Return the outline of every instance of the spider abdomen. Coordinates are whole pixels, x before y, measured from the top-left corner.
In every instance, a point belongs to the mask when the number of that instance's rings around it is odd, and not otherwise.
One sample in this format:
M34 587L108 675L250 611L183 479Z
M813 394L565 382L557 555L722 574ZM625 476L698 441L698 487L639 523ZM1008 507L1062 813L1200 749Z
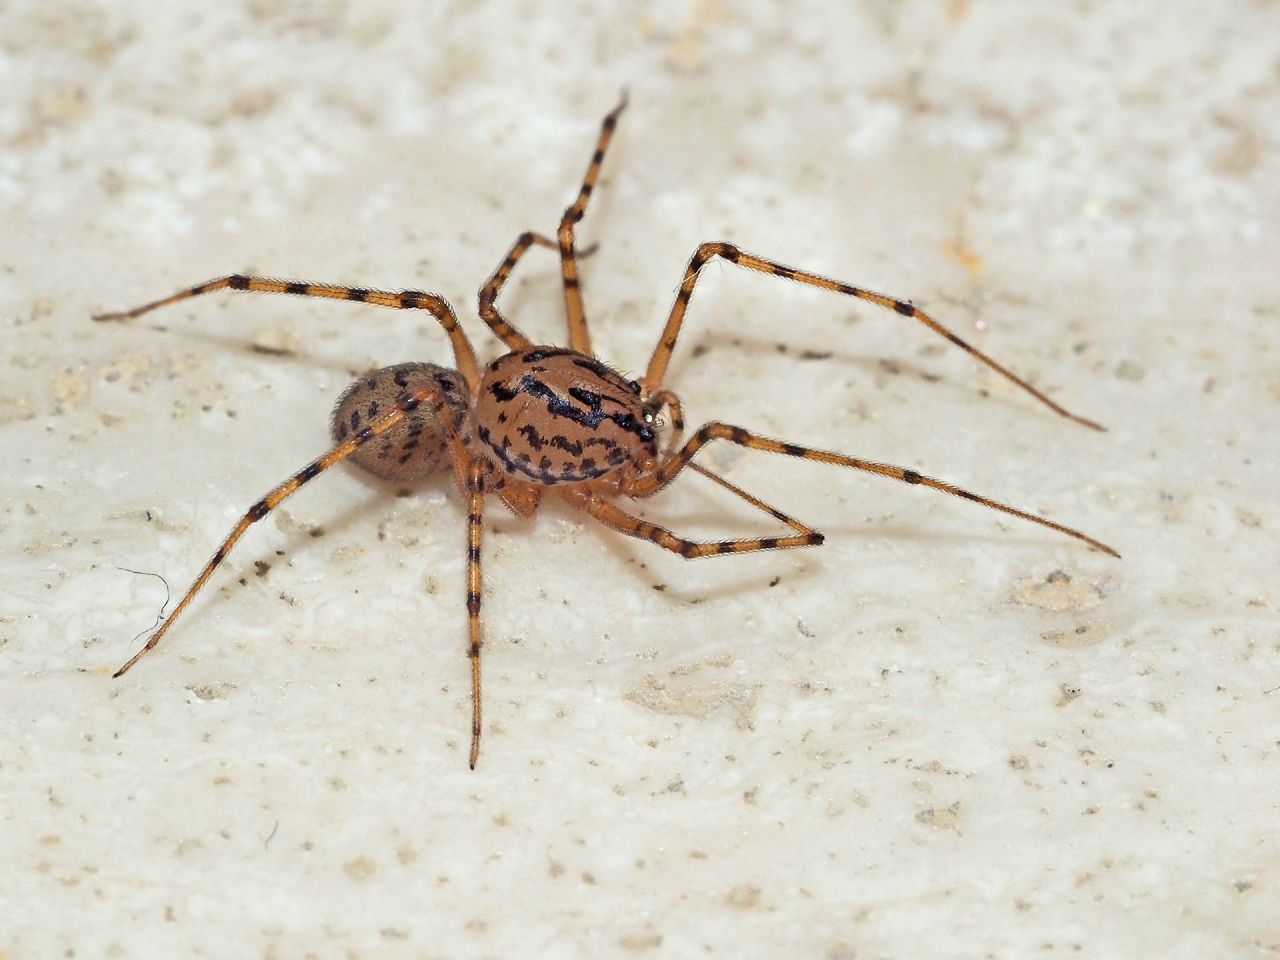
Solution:
M338 400L333 413L331 431L335 443L342 443L379 417L394 409L397 399L407 391L433 383L443 391L456 429L466 436L469 410L466 382L457 370L426 363L403 363L374 371L351 384ZM351 455L350 459L369 473L391 482L413 482L421 480L450 464L446 434L434 410L423 404L380 436L364 444Z
M476 434L495 466L517 479L546 486L591 481L610 473L641 456L656 456L656 432L646 416L638 385L592 357L563 348L535 347L507 354L488 365L481 380L475 408Z

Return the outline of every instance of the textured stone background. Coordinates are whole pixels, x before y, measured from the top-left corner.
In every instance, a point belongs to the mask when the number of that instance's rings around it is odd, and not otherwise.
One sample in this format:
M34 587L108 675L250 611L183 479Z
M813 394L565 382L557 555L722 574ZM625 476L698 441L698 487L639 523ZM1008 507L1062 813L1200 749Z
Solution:
M0 3L0 580L2 956L500 957L1259 957L1280 953L1280 629L1276 562L1280 309L1276 286L1280 123L1280 6L1274 1L1079 3L943 0L787 3L641 2L604 13L567 3L33 1ZM453 300L485 358L499 351L474 314L474 293L519 230L550 230L576 187L601 118L625 84L633 96L581 236L600 243L583 281L598 352L627 371L643 368L689 253L710 238L911 299L1110 432L1096 435L1040 409L927 331L891 313L723 266L709 268L669 381L689 413L929 472L1077 526L1118 546L1122 561L930 491L762 455L712 455L729 477L826 532L824 549L687 563L554 507L524 523L491 506L486 531L487 728L480 769L466 770L468 696L463 599L464 508L443 484L404 496L338 468L252 530L165 642L122 681L110 680L165 599L158 573L180 592L238 516L261 494L326 448L328 410L352 375L379 364L449 356L430 319L359 306L246 295L213 295L121 327L88 319L229 271L437 291ZM647 515L701 534L774 530L694 476L645 506ZM554 257L535 250L503 303L537 338L563 338Z

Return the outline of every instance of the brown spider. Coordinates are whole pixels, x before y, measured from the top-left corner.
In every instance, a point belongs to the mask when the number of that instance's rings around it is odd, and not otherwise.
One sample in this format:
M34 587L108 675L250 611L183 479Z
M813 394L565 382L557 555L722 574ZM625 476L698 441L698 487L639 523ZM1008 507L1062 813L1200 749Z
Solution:
M1116 551L1083 533L907 469L765 438L740 427L711 421L680 446L684 425L679 398L661 385L701 268L716 256L742 267L870 301L920 321L1019 386L1059 414L1094 429L1105 429L1068 411L906 302L759 258L725 242L703 243L692 256L660 339L643 376L637 382L620 374L592 355L578 279L575 226L582 219L619 115L626 105L626 96L605 120L576 201L564 211L555 241L530 231L522 234L479 293L479 316L510 350L482 370L451 306L439 295L413 291L392 292L235 275L218 278L132 310L95 316L98 321L127 320L164 305L225 288L347 300L431 312L443 326L453 346L456 369L408 362L376 371L348 387L336 405L331 430L336 446L255 502L227 536L174 609L141 649L113 675L119 678L159 641L247 529L306 483L347 457L377 477L402 482L421 480L448 464L469 504L467 590L473 706L470 767L476 766L481 732L480 650L481 536L484 495L491 492L519 517L533 516L547 490L622 534L647 540L687 558L822 544L824 536L692 461L699 450L714 439L744 447L859 469L939 490L1070 535L1118 558ZM793 535L697 543L626 513L612 501L617 497L648 498L666 488L687 466L793 529ZM571 348L535 345L501 315L495 300L522 256L535 244L559 250ZM665 410L672 434L660 451L657 423Z

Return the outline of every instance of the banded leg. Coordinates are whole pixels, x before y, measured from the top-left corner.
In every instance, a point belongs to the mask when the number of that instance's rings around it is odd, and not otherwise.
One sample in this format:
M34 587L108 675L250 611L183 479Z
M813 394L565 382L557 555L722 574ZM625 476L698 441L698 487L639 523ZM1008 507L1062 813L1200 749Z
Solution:
M646 395L661 385L681 328L700 271L705 264L716 257L755 271L797 281L805 284L855 297L893 310L902 315L916 319L1024 390L1057 413L1080 424L1098 430L1106 430L1100 424L1071 413L1009 370L966 342L910 303L814 274L794 269L773 261L751 255L730 243L713 242L701 244L689 262L666 325L641 383Z
M467 604L470 638L469 657L471 662L473 707L472 736L469 763L471 770L475 769L478 758L481 729L481 692L480 655L482 642L480 620L481 596L481 543L484 487L484 461L472 460L468 469L468 486L469 502L468 525Z
M432 406L441 424L451 424L451 419L443 414L447 401L438 387L430 386L407 392L398 399L395 407L273 489L248 510L221 544L175 608L149 638L141 650L127 661L112 677L117 678L123 675L146 653L156 646L160 639L205 584L239 539L252 524L262 519L285 499L326 470L352 454L364 444L390 429L423 404ZM467 457L460 437L454 432L449 438L454 459Z
M628 99L625 91L620 102L603 120L598 141L576 200L565 210L558 228L557 237L560 253L565 303L572 350L591 356L590 340L582 301L575 246L575 226L583 217L598 176L605 154L613 135L619 115L627 107Z
M534 344L506 320L496 306L496 299L522 257L535 244L558 249L557 242L531 231L526 231L519 236L506 256L480 290L478 310L480 317L511 351L525 350Z
M762 501L726 479L694 462L690 462L687 467L706 477L757 508L802 533L809 534L815 534L814 530ZM818 532L816 545L823 542L823 535Z
M515 516L524 519L530 518L536 513L543 493L547 488L541 485L521 483L508 478L500 489L492 491ZM489 490L489 481L486 477L486 489Z
M821 545L824 541L823 535L772 508L709 471L699 471L800 532L796 535L768 538L756 538L709 542L699 542L680 537L668 529L632 516L602 497L585 491L563 491L562 495L567 502L585 511L604 525L620 533L650 542L689 559L727 554Z
M678 453L653 473L625 486L621 493L638 499L652 496L672 482L703 446L715 440L725 440L744 447L853 468L899 480L911 484L925 486L966 499L987 507L1052 529L1078 539L1112 556L1120 556L1114 549L1076 530L1043 518L1035 516L909 469L818 450L759 436L739 427L713 421L700 428Z
M457 369L462 373L473 393L478 386L480 375L475 354L451 307L446 300L438 295L411 290L392 292L336 285L291 281L234 274L214 279L153 302L126 311L97 314L92 319L100 322L129 320L160 307L183 300L224 289L243 291L279 293L374 304L399 309L424 309L432 313L446 331L453 349Z

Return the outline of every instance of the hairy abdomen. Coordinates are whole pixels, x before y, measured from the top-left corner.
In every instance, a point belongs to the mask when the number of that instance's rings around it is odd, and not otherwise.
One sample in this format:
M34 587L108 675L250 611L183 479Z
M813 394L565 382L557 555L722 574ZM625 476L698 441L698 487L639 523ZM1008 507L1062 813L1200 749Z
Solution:
M375 371L352 384L340 397L334 409L331 430L335 443L343 442L395 407L397 398L406 391L433 384L441 389L447 400L446 408L465 437L468 404L465 380L456 370L425 363L404 363ZM350 460L377 477L394 482L416 482L449 465L449 454L445 431L433 410L424 404L382 435L366 443L350 456Z

